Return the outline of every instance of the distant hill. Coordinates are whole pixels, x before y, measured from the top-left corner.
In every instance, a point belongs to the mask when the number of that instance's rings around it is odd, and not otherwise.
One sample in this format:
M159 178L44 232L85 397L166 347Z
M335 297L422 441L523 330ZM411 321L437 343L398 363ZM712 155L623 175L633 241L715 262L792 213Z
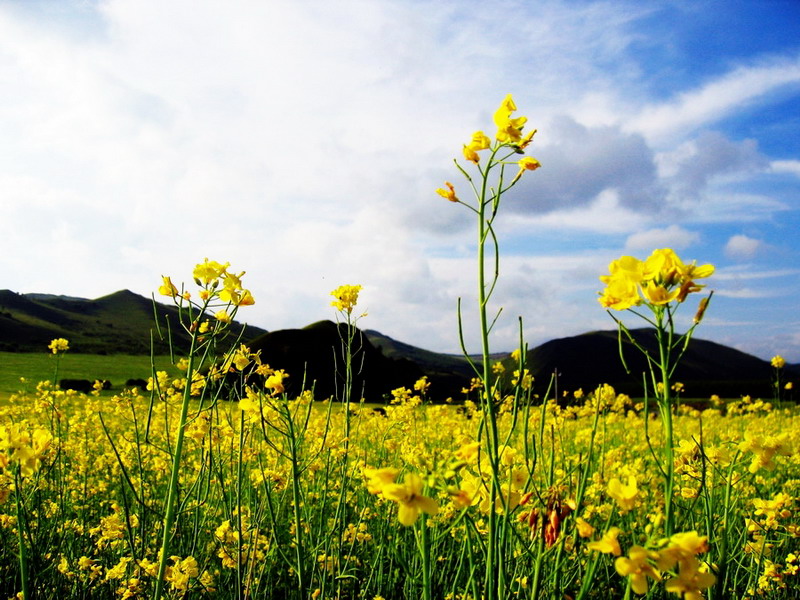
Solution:
M131 354L149 354L151 350L151 335L156 353L162 354L169 351L168 332L172 335L175 348L188 348L188 336L179 325L177 307L158 303L127 290L123 290L93 300L45 294L20 294L7 290L0 290L0 351L44 352L52 338L65 337L75 352L94 354L126 353ZM247 338L266 333L263 329L247 326ZM235 336L242 330L243 325L234 322L230 332ZM155 329L157 315L161 329L161 337Z
M528 355L528 364L542 387L549 382L555 372L558 389L572 391L581 388L585 391L593 390L599 383L606 382L614 386L617 391L640 396L643 389L643 374L649 375L645 357L630 341L623 341L622 351L630 373L626 372L620 358L618 332L613 330L591 332L576 336L549 341L531 350ZM748 354L714 342L693 338L673 376L673 382L679 381L685 385L684 396L706 398L715 393L726 398L749 395L767 398L772 396L771 383L774 371L769 362ZM655 333L653 329L636 329L631 332L636 341L654 356L658 355ZM800 376L800 371L795 367L787 366L786 372L794 377Z
M157 354L168 351L166 322L177 348L188 346L188 337L178 324L176 307L159 303L153 304L152 300L125 290L92 300L44 294L19 294L6 290L0 291L0 351L44 352L51 339L67 337L74 352L102 354L118 353L149 354L151 334ZM603 382L613 385L618 391L641 397L645 359L629 341L622 344L630 373L625 372L619 357L617 331L594 331L547 342L528 351L527 365L535 377L537 392L542 393L555 372L558 394L580 388L588 392ZM354 396L379 400L398 386L410 387L424 373L431 382L432 399L462 398L461 389L467 385L474 373L464 356L432 352L397 340L371 329L358 333ZM330 397L341 383L338 374L343 363L339 327L330 321L321 321L300 329L288 329L269 332L248 325L241 339L254 350L261 350L263 362L290 372L289 391L298 391L305 376L306 386L315 385L317 397ZM772 395L771 382L774 371L769 362L731 348L701 339L692 340L673 379L685 384L685 396L704 398L716 393L724 397L737 397L747 394L768 399ZM632 332L638 342L655 353L655 339L652 330L639 329ZM786 365L785 379L800 379L798 365ZM507 353L498 353L491 359L505 361L508 371L515 369ZM231 339L232 343L244 326L233 324ZM155 332L154 313L158 316L163 338Z
M346 333L346 324L336 324L331 321L321 321L300 329L291 329L268 332L248 341L247 345L253 352L260 351L261 360L275 369L283 369L291 376L285 381L287 392L291 395L299 394L303 389L313 389L315 398L342 397L345 373L342 340ZM403 357L388 357L370 341L369 337L357 328L353 342L352 381L352 398L357 401L363 397L369 401L378 402L389 396L393 389L413 386L414 382L425 374L423 368L415 362Z

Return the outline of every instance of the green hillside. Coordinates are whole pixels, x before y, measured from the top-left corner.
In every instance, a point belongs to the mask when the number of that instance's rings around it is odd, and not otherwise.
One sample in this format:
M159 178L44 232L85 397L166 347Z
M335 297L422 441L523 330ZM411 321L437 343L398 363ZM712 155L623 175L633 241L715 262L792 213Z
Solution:
M68 339L73 352L89 354L110 354L119 353L137 355L151 354L151 349L157 354L169 353L169 333L176 349L188 346L188 337L180 326L176 307L159 303L127 290L123 290L94 300L42 294L20 294L7 290L0 290L0 351L19 352L42 352L52 339L62 337ZM266 333L263 329L247 326L246 337L253 337ZM244 326L235 322L231 328L231 336L237 336ZM157 319L159 330L155 325Z

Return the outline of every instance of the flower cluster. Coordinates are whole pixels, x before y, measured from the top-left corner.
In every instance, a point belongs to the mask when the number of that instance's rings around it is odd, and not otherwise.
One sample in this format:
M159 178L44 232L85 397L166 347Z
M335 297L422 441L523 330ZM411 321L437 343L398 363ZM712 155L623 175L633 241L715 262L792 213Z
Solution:
M63 338L57 338L52 340L48 346L48 349L55 355L65 352L69 350L69 343L67 339Z
M330 293L336 299L330 304L338 310L350 314L357 303L359 293L362 288L362 285L341 285Z
M709 550L706 536L699 536L696 531L678 533L663 541L664 546L656 550L637 545L631 545L626 556L622 556L622 550L618 541L621 531L616 527L611 527L600 540L588 544L588 549L616 556L615 569L620 575L629 577L632 590L638 594L647 594L649 586L648 578L658 581L662 579L662 573L675 573L665 581L665 589L688 600L703 600L702 591L715 584L716 578L696 556Z
M250 291L242 287L241 277L246 273L242 272L237 274L228 271L230 263L222 264L216 261L209 261L207 257L203 263L198 263L193 271L193 277L196 284L202 288L199 294L200 298L205 301L216 295L221 302L236 306L254 305L255 301ZM159 288L159 294L174 298L181 297L187 300L191 297L188 292L181 293L168 276L162 276L162 284Z
M662 306L674 301L682 303L690 293L699 291L705 286L696 284L694 280L712 276L715 267L709 263L698 267L695 263L685 264L672 249L657 249L644 262L632 256L624 256L612 262L609 266L609 275L599 277L606 286L599 299L600 304L605 307L617 310L625 310L643 303L653 306ZM696 321L703 315L698 314Z
M490 167L496 164L507 164L507 156L496 162L494 157L501 149L506 148L510 151L510 155L517 154L523 154L524 149L530 144L537 130L533 129L523 136L522 132L527 120L526 116L512 117L517 108L512 96L508 94L493 115L493 120L497 130L495 137L495 143L481 130L473 133L469 142L463 145L463 155L466 160L479 166L481 158L479 152L491 150ZM526 171L532 171L541 167L540 161L532 157L525 157L517 161L519 169L511 184L515 184ZM445 187L436 189L437 194L452 202L460 202L452 183L445 181Z

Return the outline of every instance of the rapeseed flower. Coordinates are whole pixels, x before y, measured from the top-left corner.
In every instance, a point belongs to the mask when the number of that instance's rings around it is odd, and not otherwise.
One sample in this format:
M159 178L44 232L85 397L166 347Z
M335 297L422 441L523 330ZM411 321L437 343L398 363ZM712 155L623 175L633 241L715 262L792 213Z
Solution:
M52 353L53 354L58 354L63 353L69 350L69 343L67 339L63 338L57 338L52 340L48 346Z
M609 481L607 491L609 496L613 498L623 512L627 512L633 509L638 495L638 490L635 477L629 476L627 485L621 483L619 479L614 478Z
M587 544L587 549L598 551L602 553L611 554L615 556L620 556L622 553L619 543L617 539L621 531L618 527L610 527L604 534L601 539Z
M704 286L696 284L694 280L711 276L715 270L712 264L697 266L694 262L686 265L671 248L656 249L644 262L632 256L623 256L609 264L609 275L600 276L600 280L607 285L599 299L601 306L616 310L624 310L644 302L652 306L661 306L674 302L683 303L689 294L700 291ZM707 301L701 308L695 318L696 322L701 320Z
M631 588L636 594L646 594L648 590L648 577L656 580L660 580L660 574L649 562L658 557L657 553L650 551L639 545L634 545L628 551L627 557L619 556L615 561L615 568L619 574L630 578Z
M360 290L362 289L362 285L341 285L330 293L336 299L330 304L338 310L350 314L357 303Z
M489 148L491 144L491 139L482 132L484 131L478 131L474 133L470 142L464 145L463 153L465 158L469 161L477 164L480 159L478 152Z
M382 490L384 498L397 502L398 506L398 519L404 526L411 526L416 522L421 511L432 516L437 514L439 509L438 503L433 499L423 494L423 479L415 473L410 473L405 476L403 483L394 483L384 486Z
M453 184L449 182L444 182L447 189L439 188L436 189L436 193L448 200L452 202L460 202L455 192Z
M508 94L501 103L494 115L493 119L497 129L496 140L502 143L509 143L520 142L522 139L522 129L527 121L527 117L521 117L511 118L511 114L517 110L512 95Z

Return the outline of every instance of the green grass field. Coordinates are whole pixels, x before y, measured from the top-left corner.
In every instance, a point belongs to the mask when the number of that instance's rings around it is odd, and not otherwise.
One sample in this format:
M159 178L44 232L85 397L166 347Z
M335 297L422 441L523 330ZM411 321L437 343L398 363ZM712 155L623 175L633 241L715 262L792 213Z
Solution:
M152 358L146 355L101 355L70 353L62 356L59 363L53 354L43 353L22 353L0 352L0 400L7 398L11 394L25 389L32 390L39 381L52 380L58 364L58 378L87 379L93 381L97 379L111 381L114 390L119 391L128 379L147 379L151 375L153 360L157 370L165 370L171 373L179 373L171 366L169 356L157 356ZM21 378L26 379L25 383L21 383Z

